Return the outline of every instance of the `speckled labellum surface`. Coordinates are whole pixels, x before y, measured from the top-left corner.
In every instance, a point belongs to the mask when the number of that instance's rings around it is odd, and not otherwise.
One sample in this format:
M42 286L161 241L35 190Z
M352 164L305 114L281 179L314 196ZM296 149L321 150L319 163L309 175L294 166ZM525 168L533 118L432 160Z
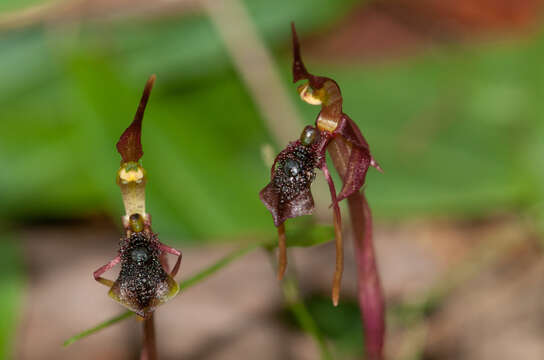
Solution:
M283 224L286 219L311 214L314 208L314 201L310 189L311 184L315 178L315 170L320 164L322 160L319 150L319 139L315 134L313 138L305 133L311 133L316 134L317 130L312 127L307 127L300 136L305 139L291 142L283 151L279 153L274 162L271 173L271 181L260 193L260 197L267 208L273 215L274 223L277 227Z
M117 279L109 291L109 295L114 299L139 315L143 317L174 296L178 293L179 287L170 275L164 269L160 259L162 252L160 245L155 235L148 231L132 232L128 237L121 238L120 248L121 270Z

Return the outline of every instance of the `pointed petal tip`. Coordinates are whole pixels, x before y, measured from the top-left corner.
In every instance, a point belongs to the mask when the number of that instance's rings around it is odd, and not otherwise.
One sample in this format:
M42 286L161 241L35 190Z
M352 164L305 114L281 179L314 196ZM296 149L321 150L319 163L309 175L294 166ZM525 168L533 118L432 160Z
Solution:
M334 293L334 289L333 291L332 298L332 303L334 307L337 307L339 304L339 295L338 293Z
M300 50L300 45L299 41L294 22L291 22L292 37L293 55L293 63L292 67L293 79L293 84L303 79L307 79L311 76L307 71L301 57Z
M376 162L372 157L370 165L380 172L381 173L383 174L384 172L382 168L381 167L378 162Z
M299 54L299 47L298 33L297 35L295 24L293 20L291 23L291 29L292 41L293 49L295 56L298 54Z
M123 133L116 145L118 151L122 158L123 162L138 161L143 155L143 151L141 143L141 129L144 112L157 75L154 74L149 77L146 83L136 114L132 122Z
M148 85L154 86L153 85L156 79L156 74L152 74L149 78L147 82L147 86Z

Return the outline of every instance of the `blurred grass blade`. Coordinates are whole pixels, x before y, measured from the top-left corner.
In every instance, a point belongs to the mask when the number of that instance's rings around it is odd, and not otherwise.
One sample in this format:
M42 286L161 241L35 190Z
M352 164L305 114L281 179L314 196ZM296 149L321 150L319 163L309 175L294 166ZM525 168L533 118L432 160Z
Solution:
M228 255L219 260L215 263L207 268L188 279L184 282L180 284L180 289L183 290L195 285L218 271L222 268L226 266L233 261L254 250L262 245L261 243L248 245L232 252Z
M233 261L254 250L263 245L260 243L252 243L234 251L219 260L215 263L191 277L180 284L180 289L184 290L195 285L204 280L232 262ZM115 317L105 321L94 327L86 330L70 338L63 343L64 346L68 346L77 341L95 333L110 326L131 317L135 314L131 311L127 311Z
M76 335L65 341L63 345L67 346L79 340L99 331L112 325L128 318L134 315L134 313L130 311L127 311L123 313L100 324L94 327L84 331Z

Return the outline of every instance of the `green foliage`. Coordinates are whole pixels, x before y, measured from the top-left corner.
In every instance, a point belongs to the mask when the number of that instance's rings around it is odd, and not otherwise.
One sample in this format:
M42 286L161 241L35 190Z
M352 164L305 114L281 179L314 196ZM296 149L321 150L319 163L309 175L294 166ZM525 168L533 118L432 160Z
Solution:
M148 202L157 229L166 237L208 238L271 231L271 219L256 195L267 181L267 170L260 157L260 145L271 141L247 91L233 70L210 23L198 16L184 20L145 23L114 24L107 30L88 27L75 40L68 36L51 39L38 30L8 35L0 41L4 80L0 86L0 103L3 107L4 130L0 138L0 161L5 168L0 178L0 214L6 218L36 216L65 217L106 210L116 217L121 211L121 201L113 180L119 159L113 145L134 114L143 83L151 72L159 75L144 122L144 164L149 173ZM432 214L477 215L536 203L544 195L538 185L543 176L538 168L542 129L537 120L542 111L537 80L542 71L537 60L544 52L539 38L529 42L439 49L408 61L385 64L343 67L306 61L314 72L330 75L341 84L345 100L345 111L359 124L386 174L370 171L366 190L378 217L390 217ZM297 101L307 123L313 122L315 108ZM258 24L266 36L279 27L280 20ZM280 67L288 85L289 67L287 59ZM251 13L260 14L266 6L251 5Z
M321 244L330 241L334 238L334 227L328 226L318 225L307 219L303 218L297 222L294 220L289 223L286 227L287 245L289 247L309 247Z
M7 11L16 11L35 5L40 5L46 3L42 0L2 0L0 3L0 13Z
M162 19L155 21L123 21L96 27L85 23L74 34L67 28L51 34L37 28L6 34L0 41L0 67L4 79L0 87L0 104L3 108L4 131L0 138L0 161L5 167L0 179L0 215L9 218L84 216L90 212L107 211L116 218L121 212L121 203L114 177L119 159L114 144L134 114L143 84L151 73L157 73L157 82L149 103L143 126L144 165L149 173L148 208L163 238L220 238L270 230L271 219L256 195L267 180L267 170L260 157L260 145L271 141L246 89L232 68L216 30L204 16L187 16L182 19ZM275 16L270 17L270 3L263 1L248 1L248 9L265 37L275 42L280 39L277 34L287 32L289 21L294 20L306 29L328 22L348 9L351 1L341 2L329 0L305 1L272 5L285 7L289 12L274 11ZM315 13L304 11L309 6L315 7Z
M311 217L305 216L292 219L289 219L286 229L287 247L309 247L318 245L330 241L334 239L334 227L316 224ZM277 247L278 243L277 238L273 236L273 239L263 244L268 250L272 250Z
M286 305L298 326L306 333L312 336L318 345L320 350L322 360L328 360L332 359L325 337L322 332L304 301L301 297L297 282L293 275L288 274L282 283L282 288L286 302ZM330 305L330 298L329 300L329 307Z

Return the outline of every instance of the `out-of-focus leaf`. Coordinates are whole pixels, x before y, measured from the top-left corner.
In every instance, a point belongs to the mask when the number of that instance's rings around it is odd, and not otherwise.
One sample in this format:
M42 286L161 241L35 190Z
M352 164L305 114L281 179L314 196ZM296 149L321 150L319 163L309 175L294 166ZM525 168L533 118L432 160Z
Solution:
M53 1L51 0L2 0L0 3L0 14L4 12L20 10L36 5L42 5Z
M299 287L296 279L292 275L288 275L281 284L287 307L302 330L312 337L316 342L320 350L321 356L321 360L332 360L332 356L325 338L320 328L313 317L301 296Z
M310 218L303 218L299 219L290 219L286 224L287 247L309 247L325 243L334 239L334 229L332 226L318 225L308 219Z
M332 347L334 351L335 358L342 359L360 358L364 353L363 333L363 329L360 320L360 313L358 305L356 301L344 298L336 308L331 305L330 298L320 295L316 295L304 299L307 314L312 320L317 330ZM294 324L295 320L291 316L285 319ZM300 319L295 322L300 324Z
M72 34L69 29L45 33L38 28L4 35L0 40L0 101L3 129L0 139L0 215L5 218L30 217L71 217L106 211L116 217L121 214L121 198L113 179L119 163L114 144L132 117L141 91L141 83L152 73L157 73L157 84L147 110L143 129L144 165L148 172L148 211L153 215L154 227L164 237L220 237L271 230L271 219L256 195L268 180L268 173L260 157L260 145L271 141L246 89L233 70L216 32L204 15L156 21L118 22L99 28L85 24ZM358 123L386 174L369 171L366 192L379 218L434 214L478 215L538 202L544 195L539 189L540 177L532 168L539 158L536 125L543 110L539 81L542 77L542 34L527 42L435 49L434 53L388 64L339 66L315 63L311 58L305 59L315 72L336 78L343 91L346 112ZM295 15L280 11L272 12L265 1L248 2L248 8L260 31L273 45L288 44L289 21L294 19L302 32L331 21L346 10L351 2L318 1L311 7L295 2L282 1L273 6L289 8ZM292 87L293 100L300 106L307 124L315 119L315 108L296 101L297 93ZM290 82L290 58L280 65L287 86Z
M260 31L266 39L274 43L281 42L286 43L285 39L289 39L290 31L289 25L293 20L296 24L298 30L302 32L332 24L335 20L347 15L354 5L360 4L360 1L354 0L343 0L339 1L329 0L305 0L273 2L262 0L257 1L253 0L246 0L245 3L249 12ZM278 11L278 5L282 11Z

